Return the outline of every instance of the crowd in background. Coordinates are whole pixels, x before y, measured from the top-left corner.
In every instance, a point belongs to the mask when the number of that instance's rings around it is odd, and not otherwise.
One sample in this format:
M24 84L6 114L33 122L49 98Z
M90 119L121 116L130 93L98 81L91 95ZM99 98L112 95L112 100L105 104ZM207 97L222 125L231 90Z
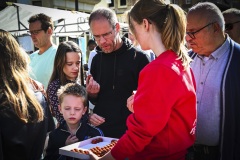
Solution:
M186 14L177 4L165 4L164 0L139 0L126 14L129 26L129 31L127 35L122 35L120 26L115 12L107 8L98 8L90 14L89 23L93 38L88 41L87 46L90 52L87 64L82 64L82 52L77 43L70 41L64 41L57 46L53 43L52 38L54 27L51 17L42 13L29 17L29 32L35 47L39 49L29 55L20 47L16 39L8 32L0 29L0 160L15 159L25 160L40 159L62 159L70 158L59 154L59 148L97 136L105 136L119 139L116 145L104 156L100 158L90 152L91 159L115 159L144 160L148 159L175 160L240 160L240 119L238 115L240 108L240 10L232 8L222 12L216 5L210 2L200 2L190 8Z

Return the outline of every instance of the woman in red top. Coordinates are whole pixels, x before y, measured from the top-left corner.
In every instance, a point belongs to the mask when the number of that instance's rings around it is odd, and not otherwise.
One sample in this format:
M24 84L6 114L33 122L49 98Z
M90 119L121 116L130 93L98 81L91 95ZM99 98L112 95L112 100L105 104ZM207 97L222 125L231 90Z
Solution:
M146 66L140 73L139 81L139 85L132 105L128 103L129 110L135 111L127 118L127 125L128 129L125 134L121 137L113 149L101 159L134 160L184 160L188 148L194 143L195 137L196 105L195 81L189 65L191 60L188 56L187 51L184 44L184 40L186 28L186 18L184 12L179 6L172 4L165 4L163 0L139 0L128 13L129 25L131 31L141 46L143 50L152 49L157 58Z

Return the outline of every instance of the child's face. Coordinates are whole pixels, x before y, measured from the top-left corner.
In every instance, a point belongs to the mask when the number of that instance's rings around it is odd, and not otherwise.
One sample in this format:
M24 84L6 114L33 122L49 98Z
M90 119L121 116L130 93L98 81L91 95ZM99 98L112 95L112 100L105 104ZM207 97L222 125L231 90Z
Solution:
M59 106L60 113L62 113L64 118L68 124L74 124L72 125L79 123L80 120L85 113L88 107L84 106L83 99L82 97L78 97L74 95L65 95L65 96L62 101L62 102Z
M74 81L78 77L80 66L80 54L76 52L67 52L66 55L66 62L63 68L63 71L66 76L66 77L68 80L72 80Z

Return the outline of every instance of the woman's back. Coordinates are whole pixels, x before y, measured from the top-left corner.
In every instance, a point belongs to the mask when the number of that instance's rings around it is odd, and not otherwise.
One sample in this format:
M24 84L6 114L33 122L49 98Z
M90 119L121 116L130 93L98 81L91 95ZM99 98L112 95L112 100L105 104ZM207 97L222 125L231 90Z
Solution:
M47 132L48 126L46 118L44 106L41 106L40 102L37 98L33 89L30 84L31 80L29 77L28 70L29 58L27 54L20 47L18 43L14 37L8 32L0 29L0 90L0 160L36 160L40 159L42 154L46 136Z
M46 136L47 130L47 128L46 119L40 122L36 123L25 123L19 119L14 111L12 106L11 106L7 104L5 105L1 105L0 108L0 160L12 160L16 159L21 160L36 160L41 158L41 154L42 154ZM29 107L30 111L32 107L30 105ZM5 98L3 97L2 96L1 101Z

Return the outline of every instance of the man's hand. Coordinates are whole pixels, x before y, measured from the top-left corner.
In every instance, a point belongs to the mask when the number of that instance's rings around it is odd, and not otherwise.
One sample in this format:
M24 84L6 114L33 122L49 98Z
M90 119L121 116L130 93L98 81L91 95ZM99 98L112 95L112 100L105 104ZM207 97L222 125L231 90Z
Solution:
M91 75L89 75L86 80L86 88L88 95L92 97L96 97L100 90L100 85L95 81Z
M98 126L105 122L105 118L102 117L94 113L89 116L89 120L90 124L95 125L93 126Z

